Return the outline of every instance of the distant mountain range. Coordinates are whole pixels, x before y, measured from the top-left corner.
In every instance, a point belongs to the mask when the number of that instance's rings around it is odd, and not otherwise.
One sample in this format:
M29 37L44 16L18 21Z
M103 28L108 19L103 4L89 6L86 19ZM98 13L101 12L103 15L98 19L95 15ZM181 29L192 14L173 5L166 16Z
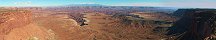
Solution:
M108 10L117 11L122 11L123 12L124 11L126 13L134 11L139 12L160 12L171 13L177 10L177 8L169 7L160 7L146 6L111 6L107 5L95 4L72 4L68 5L56 6L46 7L49 9L60 9L75 10L83 10L81 9L86 10L90 10L99 11L103 12Z
M95 4L72 4L68 5L65 6L105 6L107 5Z

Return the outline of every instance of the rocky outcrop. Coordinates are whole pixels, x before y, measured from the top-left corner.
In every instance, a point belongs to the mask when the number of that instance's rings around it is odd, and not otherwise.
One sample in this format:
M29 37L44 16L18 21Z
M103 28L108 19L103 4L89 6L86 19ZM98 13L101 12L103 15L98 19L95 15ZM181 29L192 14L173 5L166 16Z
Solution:
M216 10L214 9L203 9L196 8L192 9L179 9L172 13L173 16L182 17L185 15L189 14L196 11L207 11Z
M178 40L203 40L208 37L209 37L213 34L214 34L215 29L214 28L216 27L215 23L216 17L216 10L214 9L179 9L176 13L176 15L181 16L182 16L181 19L178 20L178 21L174 23L173 27L172 27L168 29L170 31L166 34L169 35L177 37L173 39ZM171 38L173 38L172 36Z
M121 23L127 25L127 26L136 27L151 27L150 23L151 24L153 24L153 21L149 20L146 20L138 15L128 14L119 14L121 13L117 14L119 13L115 14L111 17L119 19Z
M0 12L0 40L1 40L1 36L2 38L3 36L8 34L12 29L18 28L26 25L30 23L31 23L31 18L32 14L28 11L14 10L7 10L9 11Z

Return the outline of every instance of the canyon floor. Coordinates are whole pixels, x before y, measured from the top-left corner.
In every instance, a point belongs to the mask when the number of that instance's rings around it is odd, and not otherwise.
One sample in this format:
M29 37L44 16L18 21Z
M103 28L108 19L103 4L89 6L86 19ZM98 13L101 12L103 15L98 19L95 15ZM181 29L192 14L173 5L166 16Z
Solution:
M84 7L51 7L45 8L35 7L12 8L14 7L4 8L0 9L0 40L211 40L216 39L215 34L215 27L216 23L215 22L216 18L215 13L216 13L215 9L179 9L175 11L153 8L151 8L156 10L137 10L139 9L143 9L143 7L129 7L129 9L138 9L136 10L128 10L127 7L115 7L106 7L96 6L98 7L93 6L89 7L90 6L86 6ZM121 9L116 9L114 8L119 8Z
M122 24L121 19L111 17L113 16L102 13L92 12L86 13L82 13L84 17L83 19L87 21L83 22L88 25L86 25L80 26L78 22L75 20L69 17L68 13L67 12L63 12L47 11L33 11L28 13L22 15L17 16L15 15L20 13L11 14L7 14L9 15L16 16L14 17L15 22L5 22L1 23L0 24L2 24L0 27L10 27L7 29L1 30L0 32L4 32L4 30L8 30L8 32L6 33L2 33L0 36L1 40L144 40L142 39L149 40L156 40L165 39L166 36L159 34L153 32L154 27L152 27L153 25L146 24L142 27L135 27L128 25ZM18 20L29 20L27 21L16 22ZM19 26L18 24L22 24L26 22L29 22L27 23ZM14 25L14 26L18 25L18 27L14 27L9 25ZM24 17L26 16L26 14L29 14L28 17ZM12 17L13 18L9 18L9 20L14 18ZM148 15L143 15L146 16L150 16ZM1 19L4 20L8 20L6 19ZM22 17L20 18L19 18L20 16ZM149 17L147 18L152 18L150 17ZM25 19L25 18L27 18L29 19ZM15 24L12 23L17 23ZM139 15L138 13L137 15ZM22 16L24 16L23 18ZM8 23L10 24L7 24ZM5 25L7 26L4 26Z

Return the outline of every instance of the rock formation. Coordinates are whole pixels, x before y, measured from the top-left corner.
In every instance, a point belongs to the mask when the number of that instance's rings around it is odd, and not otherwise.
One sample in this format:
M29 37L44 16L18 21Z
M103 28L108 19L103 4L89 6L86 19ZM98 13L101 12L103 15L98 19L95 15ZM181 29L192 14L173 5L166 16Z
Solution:
M2 39L3 40L4 35L6 35L13 29L21 27L26 25L30 23L31 23L31 18L32 14L28 11L23 11L11 10L7 10L9 11L0 12L0 40Z
M212 9L180 9L176 12L177 14L175 15L180 16L181 16L181 20L180 18L177 22L174 23L173 27L172 27L168 29L170 31L166 34L171 35L177 37L173 39L180 40L203 40L208 37L210 37L213 33L214 35L215 28L216 26L214 22L215 22L216 18L216 10ZM173 38L172 36L171 38Z

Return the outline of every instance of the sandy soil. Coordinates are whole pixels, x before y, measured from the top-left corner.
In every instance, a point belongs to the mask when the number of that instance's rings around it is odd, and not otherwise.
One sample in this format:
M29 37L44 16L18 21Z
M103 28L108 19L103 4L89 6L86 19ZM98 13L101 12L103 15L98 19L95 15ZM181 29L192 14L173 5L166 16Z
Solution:
M29 20L29 23L27 23L24 25L18 26L20 27L13 28L12 27L10 31L8 31L8 34L2 34L3 36L0 35L0 39L1 38L4 40L144 40L142 39L151 40L156 40L160 39L161 37L157 35L153 34L155 33L150 32L152 28L147 28L147 29L143 27L142 28L138 28L129 26L126 26L121 23L120 22L119 24L120 20L115 19L108 15L101 13L95 13L97 12L91 13L84 13L87 14L83 16L87 18L83 18L88 21L84 23L89 24L84 26L79 26L76 21L70 18L69 18L68 14L64 13L59 13L50 11L48 12L43 12L37 11L39 12L32 12L33 14L34 15L28 16L33 20ZM21 24L26 22L22 22L18 21L17 22L13 21L15 22L10 22L11 24L7 24L10 26L11 25L16 25ZM23 15L24 16L23 18L27 20L27 17ZM22 18L18 18L17 20L23 20ZM0 29L0 31L5 31ZM148 26L152 26L150 25L145 25ZM17 23L16 24L12 24L13 23ZM154 38L158 38L158 39L154 39ZM14 18L16 18L15 16ZM9 26L5 26L7 27Z
M54 32L55 36L55 38L53 39L60 40L73 40L70 38L74 35L71 35L72 33L76 31L76 29L79 29L77 24L76 21L72 20L74 19L70 19L66 16L68 15L52 15L52 16L38 17L35 18L34 22L39 26L46 28L48 30L50 30Z
M110 17L112 16L108 15L101 13L84 13L87 15L83 15L88 18L84 18L89 21L85 24L89 24L88 25L82 26L81 27L87 30L91 30L94 31L90 33L93 33L90 35L94 37L91 37L91 38L99 40L144 40L142 39L151 40L156 40L161 39L161 36L157 35L153 33L152 34L152 29L150 28L137 28L129 26L124 26L123 24L119 23L121 21L112 18ZM152 26L150 25L145 25L148 26Z
M48 35L50 34L42 27L40 27L34 24L29 24L29 25L22 27L13 29L7 36L6 34L6 38L5 36L6 40L19 40L17 39L24 40L30 40L32 38L40 40L46 40L51 37L48 37L52 35Z

